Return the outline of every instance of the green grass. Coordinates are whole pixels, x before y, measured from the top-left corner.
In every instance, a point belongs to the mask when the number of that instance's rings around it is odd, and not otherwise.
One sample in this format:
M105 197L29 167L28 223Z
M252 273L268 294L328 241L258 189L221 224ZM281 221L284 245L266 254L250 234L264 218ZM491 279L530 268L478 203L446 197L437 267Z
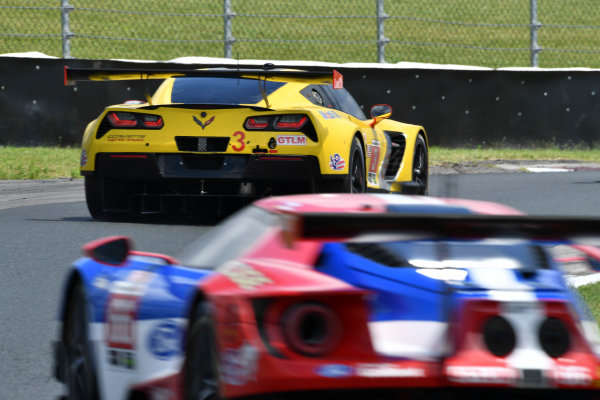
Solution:
M0 146L0 180L20 180L43 179L70 178L79 178L79 163L80 149L72 148L23 147L6 147Z
M600 283L595 283L583 286L582 286L577 289L583 299L587 304L596 320L596 321L600 321Z
M80 149L76 148L40 147L22 147L0 146L0 180L14 179L18 180L31 179L79 178L79 165ZM444 163L465 163L481 161L506 160L574 160L594 162L600 162L600 150L561 149L552 147L539 149L513 149L509 148L487 149L452 149L434 147L430 148L430 165L440 165Z
M385 51L386 62L412 61L443 64L447 63L498 67L530 65L530 2L526 0L491 1L487 0L384 0L385 12L390 16L385 22L385 36L391 40ZM71 55L76 58L105 59L111 58L165 60L186 56L224 57L223 0L69 0L75 8L70 14L70 29L74 35L71 41ZM308 60L338 62L377 62L377 35L376 2L372 0L232 0L232 8L236 15L232 20L233 35L236 39L232 51L234 57L242 59ZM597 16L598 5L596 0L539 0L538 5L538 19L543 25L538 32L538 43L544 50L539 55L540 67L600 67L600 39ZM0 53L36 51L60 57L62 53L60 1L56 0L0 0L0 31L4 36L0 36Z

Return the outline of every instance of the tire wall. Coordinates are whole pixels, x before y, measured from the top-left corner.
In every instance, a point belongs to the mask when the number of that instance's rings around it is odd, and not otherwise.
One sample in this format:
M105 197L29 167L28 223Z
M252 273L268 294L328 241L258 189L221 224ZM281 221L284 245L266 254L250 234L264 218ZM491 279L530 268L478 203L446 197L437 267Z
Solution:
M352 93L368 115L370 106L379 103L389 103L394 109L392 119L425 126L430 146L457 147L471 147L495 145L530 147L549 144L594 146L600 144L600 70L465 70L379 67L375 64L362 68L335 67L344 75L344 86ZM207 64L142 63L101 60L77 60L0 57L0 145L36 146L43 145L78 146L86 124L97 116L106 105L120 103L127 100L144 100L144 85L138 81L92 82L78 82L76 86L64 86L64 66L87 68L166 68L186 69L216 66ZM160 82L151 80L145 84L148 91L153 92Z

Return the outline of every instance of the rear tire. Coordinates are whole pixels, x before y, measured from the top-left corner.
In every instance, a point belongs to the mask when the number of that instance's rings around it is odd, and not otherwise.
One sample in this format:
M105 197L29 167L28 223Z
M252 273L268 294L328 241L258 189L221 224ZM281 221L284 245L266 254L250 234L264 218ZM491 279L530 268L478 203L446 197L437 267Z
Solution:
M87 304L85 297L84 290L81 284L77 284L73 289L70 295L65 315L63 339L66 353L66 371L64 371L65 381L67 392L66 398L70 400L97 400L99 397L98 393L92 345L89 339L88 325Z
M217 400L221 399L219 392L219 374L217 362L217 344L214 329L214 323L209 311L209 304L205 302L199 304L195 310L190 322L186 345L186 356L183 368L183 378L184 400Z
M412 181L418 184L418 190L416 194L423 195L428 195L428 186L429 170L427 146L424 137L418 134L415 144L412 173Z
M98 177L94 176L85 176L84 180L85 188L85 194L87 207L90 214L94 219L103 219L107 218L107 214L104 212L103 207L102 179Z

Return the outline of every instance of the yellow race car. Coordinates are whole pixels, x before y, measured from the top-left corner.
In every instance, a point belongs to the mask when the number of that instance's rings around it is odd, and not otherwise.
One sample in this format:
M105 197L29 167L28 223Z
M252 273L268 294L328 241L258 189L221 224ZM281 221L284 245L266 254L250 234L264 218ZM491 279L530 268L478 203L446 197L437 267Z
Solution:
M109 106L87 126L82 140L81 173L85 178L85 193L89 212L95 218L102 218L172 212L193 216L222 215L258 198L273 195L322 192L386 192L428 194L428 140L423 127L390 120L391 107L383 104L372 106L370 119L343 85L343 76L335 70L322 71L284 70L267 63L263 68L217 68L197 70L120 70L65 68L65 85L80 80L109 81L139 79L164 79L155 93L143 101Z

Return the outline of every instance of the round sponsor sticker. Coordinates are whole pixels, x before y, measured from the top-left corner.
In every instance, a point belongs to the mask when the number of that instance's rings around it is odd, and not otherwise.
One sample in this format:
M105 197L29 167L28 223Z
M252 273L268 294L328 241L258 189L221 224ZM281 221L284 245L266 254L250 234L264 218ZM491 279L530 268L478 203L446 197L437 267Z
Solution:
M152 330L148 338L148 347L150 352L158 359L165 360L176 356L182 351L183 329L179 324L171 321L167 321L159 324Z

